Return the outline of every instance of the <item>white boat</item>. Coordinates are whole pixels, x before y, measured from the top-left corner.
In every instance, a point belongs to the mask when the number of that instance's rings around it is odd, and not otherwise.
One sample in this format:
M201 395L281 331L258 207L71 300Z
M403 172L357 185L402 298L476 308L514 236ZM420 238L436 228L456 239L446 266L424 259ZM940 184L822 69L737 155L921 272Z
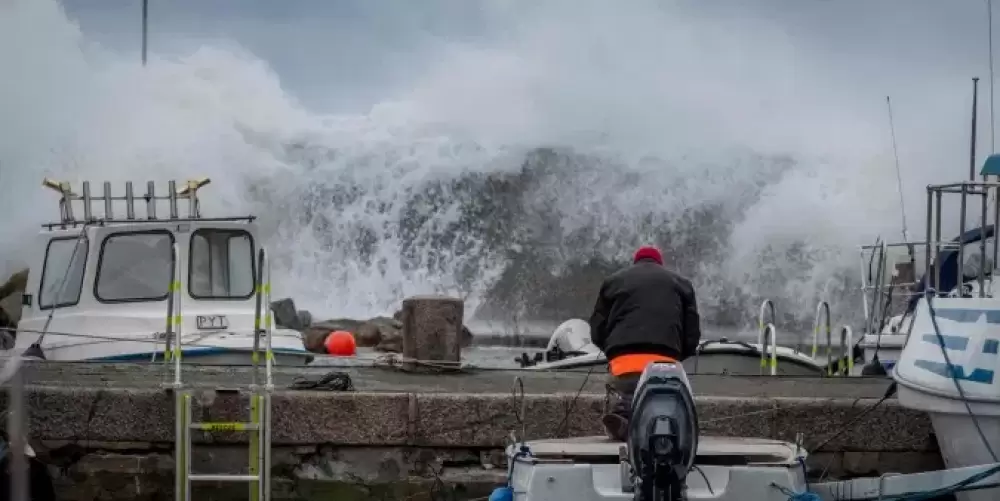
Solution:
M695 501L699 500L726 501L873 501L877 499L931 499L927 494L964 489L982 489L1000 485L1000 463L969 468L808 484L806 476L807 452L798 444L754 438L700 436L697 413L689 382L681 365L670 363L654 363L645 368L633 400L633 413L626 442L614 442L604 437L584 437L516 442L506 450L510 480L490 496L490 501Z
M919 285L913 278L916 274L917 247L919 243L911 242L881 243L861 247L862 310L865 315L861 338L858 343L863 361L861 374L880 375L888 374L897 362L912 326L913 314L913 289ZM900 302L906 302L905 308L901 314L892 315L891 311L898 308ZM899 276L905 270L906 276Z
M1000 452L1000 346L1000 298L996 297L997 275L990 263L995 259L994 226L984 222L972 232L981 234L975 245L964 245L970 240L962 238L956 250L953 242L940 242L941 197L943 193L958 193L961 197L961 206L964 210L972 195L980 198L972 206L985 219L989 208L995 221L1000 208L995 201L1000 182L966 182L928 187L928 238L925 243L928 263L934 258L933 274L928 272L922 296L916 298L912 331L892 374L899 385L898 399L901 405L929 413L946 467L954 467L992 463ZM958 494L959 501L988 501L1000 499L1000 487ZM1000 156L991 156L986 165L1000 163ZM964 214L960 222L963 238L966 234ZM932 224L932 214L936 215L936 223Z
M163 357L167 339L180 331L181 358L187 363L250 365L257 329L270 319L267 287L257 287L261 272L260 241L254 216L211 218L201 216L198 191L209 179L185 182L180 190L172 180L166 194L156 194L153 182L147 182L146 217L137 219L132 182L126 183L124 196L112 196L110 183L104 183L102 196L91 197L89 182L83 182L80 195L72 192L69 183L46 180L42 184L60 193L60 221L44 225L34 244L35 251L13 349L25 355L56 361L148 361ZM300 332L271 328L271 343L276 365L305 365L313 356L304 349ZM179 217L178 200L188 200L188 217ZM157 203L167 202L166 217L157 217ZM115 217L115 202L124 202L124 217ZM83 219L74 216L74 202L83 204ZM104 213L97 217L92 207L97 200Z
M696 355L682 362L686 370L693 374L755 375L765 373L773 375L823 375L828 365L820 362L806 354L791 348L776 345L773 323L764 326L757 343L747 343L725 339L704 341L699 345ZM607 361L600 349L591 342L589 324L581 319L570 319L556 327L544 353L538 353L533 360L525 354L518 359L522 367L537 370L562 370L566 369L604 367Z

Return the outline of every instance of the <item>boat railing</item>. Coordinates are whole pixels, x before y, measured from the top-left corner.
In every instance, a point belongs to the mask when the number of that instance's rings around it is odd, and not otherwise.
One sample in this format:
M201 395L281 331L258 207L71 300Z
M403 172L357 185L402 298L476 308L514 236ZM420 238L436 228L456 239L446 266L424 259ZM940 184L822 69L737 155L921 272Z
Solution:
M252 217L202 218L198 190L211 182L205 177L181 182L169 180L166 193L157 193L155 181L146 181L146 192L137 197L132 181L125 182L123 196L112 193L111 182L105 181L100 195L93 195L90 181L82 181L79 195L75 192L69 182L52 180L48 178L43 179L42 185L55 191L60 194L59 205L60 221L42 224L45 229L65 228L96 223L100 224L124 222L129 224L168 220L233 221L253 219ZM159 218L157 214L157 204L163 201L167 202L168 218ZM145 201L146 210L145 219L137 217L136 210L137 199ZM124 202L125 218L115 216L115 202ZM182 217L180 209L180 200L187 200L187 213ZM82 205L83 217L78 219L74 206L76 202ZM95 213L95 202L103 206L103 213L99 218Z
M969 203L969 196L979 197L979 244L980 266L976 277L979 286L978 297L986 297L985 283L986 279L985 266L987 262L987 240L993 236L996 223L1000 218L1000 197L995 196L1000 190L1000 182L992 181L964 181L962 182L927 186L926 220L925 269L932 270L931 263L940 263L942 232L942 215L943 197L945 193L959 195L959 239L957 251L956 270L960 283L965 276L963 272L965 248L963 244L967 230ZM933 273L928 273L928 288L933 289L940 294L946 294L951 291L940 291L942 264L933 268ZM997 262L997 246L993 245L991 256L993 264ZM984 167L984 174L990 166L991 156ZM993 224L987 229L991 214Z
M768 323L759 331L758 342L761 354L760 363L760 375L764 375L766 369L769 370L769 374L773 376L777 375L777 337L775 325L772 323ZM768 340L770 340L770 354L768 355Z
M916 268L916 249L923 248L925 241L906 241L904 242L880 242L874 245L864 245L860 247L860 262L862 302L862 309L864 320L863 333L879 333L892 316L908 303L913 296L919 294L918 289L921 283L916 277L920 274ZM891 258L889 250L904 247L908 250L909 260L901 263ZM951 249L959 247L955 242L940 242L940 248ZM910 274L912 278L901 275Z
M814 324L812 344L810 354L814 360L819 353L819 344L820 332L825 333L826 343L826 375L830 376L839 375L849 375L853 369L853 330L847 325L841 326L840 333L840 341L838 355L834 355L833 338L833 332L829 302L822 300L817 304Z
M832 355L830 343L832 335L832 328L829 302L821 300L817 306L814 322L813 335L813 339L810 356L815 359L818 353L818 341L821 330L826 333L827 345L826 352L829 359Z
M758 320L758 331L762 332L767 324L777 324L774 303L769 299L765 299L760 306Z
M853 353L854 343L853 329L849 326L843 325L840 331L840 356L837 360L837 373L842 376L850 376L854 368L854 357ZM832 360L828 367L828 375L834 375L832 369L833 365ZM828 336L828 347L831 341Z

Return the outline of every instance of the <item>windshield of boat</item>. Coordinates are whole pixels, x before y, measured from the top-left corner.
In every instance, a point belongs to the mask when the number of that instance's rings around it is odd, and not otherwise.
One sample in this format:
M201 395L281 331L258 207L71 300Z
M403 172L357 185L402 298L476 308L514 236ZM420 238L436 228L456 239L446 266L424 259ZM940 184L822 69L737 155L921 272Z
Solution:
M38 299L38 306L42 309L65 307L77 304L81 296L83 280L88 251L88 242L86 238L72 237L58 237L49 241L47 245Z
M190 246L189 293L193 299L248 299L253 296L255 279L254 246L253 237L246 231L237 229L198 229L192 233Z
M99 301L112 303L121 302L159 301L167 299L172 270L172 247L175 237L167 230L150 230L144 231L115 233L105 238L101 246L95 285L95 296Z

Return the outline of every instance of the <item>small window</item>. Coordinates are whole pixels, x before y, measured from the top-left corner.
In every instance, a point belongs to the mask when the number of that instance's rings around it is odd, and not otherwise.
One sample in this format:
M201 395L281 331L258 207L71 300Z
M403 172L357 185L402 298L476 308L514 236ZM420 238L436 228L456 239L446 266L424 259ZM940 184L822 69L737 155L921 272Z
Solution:
M38 301L39 308L44 309L72 306L79 302L81 294L84 274L88 251L88 241L84 238L61 238L50 240L46 249L45 261L43 266Z
M251 235L243 230L199 229L191 235L190 261L188 283L190 296L197 299L247 299L253 296L255 280L254 245Z
M103 241L95 287L95 294L98 300L106 302L124 302L157 301L167 299L172 270L172 246L174 242L173 235L165 231L150 231L146 232L122 233L111 235Z

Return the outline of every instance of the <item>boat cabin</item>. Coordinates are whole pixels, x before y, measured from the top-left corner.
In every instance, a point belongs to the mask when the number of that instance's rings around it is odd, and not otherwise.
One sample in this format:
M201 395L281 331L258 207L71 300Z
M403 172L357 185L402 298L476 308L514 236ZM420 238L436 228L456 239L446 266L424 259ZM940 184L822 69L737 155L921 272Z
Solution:
M59 193L59 221L45 224L37 237L15 345L22 350L38 342L47 359L150 359L163 345L172 285L180 286L173 315L181 318L182 330L186 336L210 333L253 334L256 303L256 257L258 238L253 216L217 218L202 217L198 191L210 182L206 178L180 183L169 181L166 193L157 193L153 181L148 182L145 193L136 198L131 181L125 183L123 195L113 195L110 182L104 182L101 196L92 196L90 182L83 182L79 194L73 191L69 183L44 180L43 185ZM145 216L136 216L137 201L145 202ZM82 204L82 215L73 210ZM181 214L180 205L186 205L186 214Z

